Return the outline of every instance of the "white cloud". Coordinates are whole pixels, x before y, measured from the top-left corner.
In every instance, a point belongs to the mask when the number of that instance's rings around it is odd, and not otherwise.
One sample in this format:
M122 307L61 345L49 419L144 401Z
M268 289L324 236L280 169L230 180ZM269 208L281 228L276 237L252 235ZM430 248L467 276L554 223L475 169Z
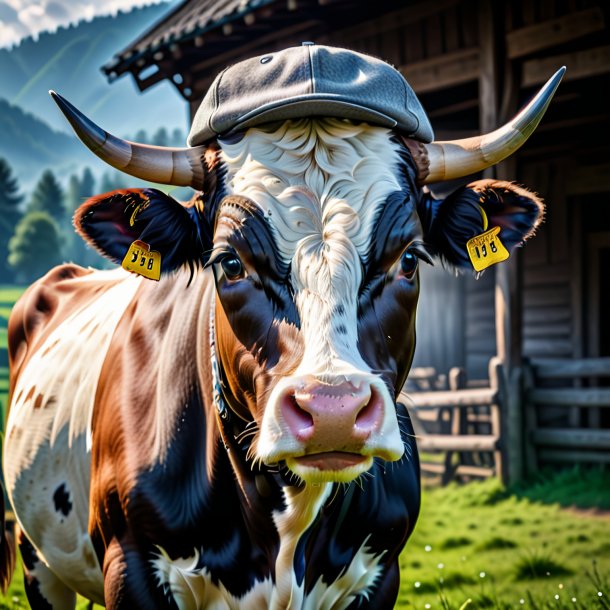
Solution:
M17 44L24 38L28 36L36 37L42 32L55 30L61 26L66 26L84 19L89 20L98 15L114 14L120 10L128 10L134 7L162 2L168 2L168 0L0 0L0 48ZM177 0L169 0L170 4Z

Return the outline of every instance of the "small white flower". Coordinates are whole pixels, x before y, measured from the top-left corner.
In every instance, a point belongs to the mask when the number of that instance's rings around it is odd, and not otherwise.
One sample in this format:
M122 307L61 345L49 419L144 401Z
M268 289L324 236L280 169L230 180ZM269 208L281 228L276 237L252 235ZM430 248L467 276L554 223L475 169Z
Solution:
M571 600L573 603L576 603L577 599L576 597L572 597Z
M554 596L556 600L559 600L559 596L558 594L554 594L556 595Z
M429 545L426 545L424 548L424 549L426 552L430 552L432 549L433 548Z
M429 609L431 608L431 606L428 602L427 604L425 604L424 608Z
M485 578L486 574L484 571L482 571L479 573L479 577L481 578Z
M419 588L421 585L422 584L418 581L417 580L414 584L415 589L416 588Z
M444 564L443 563L439 563L437 566L438 569L442 569L444 568Z
M603 595L604 594L600 591L597 592L599 593L597 593L599 597L602 597Z
M519 601L520 604L523 605L525 604L525 601L522 597Z

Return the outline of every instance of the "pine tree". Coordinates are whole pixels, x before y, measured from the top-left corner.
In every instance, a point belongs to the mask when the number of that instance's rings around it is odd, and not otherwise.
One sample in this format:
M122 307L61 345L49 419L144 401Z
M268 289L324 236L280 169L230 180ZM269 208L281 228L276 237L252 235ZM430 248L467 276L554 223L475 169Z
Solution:
M152 144L156 146L161 146L165 147L169 146L169 136L166 127L160 127L155 133L152 140Z
M66 210L64 206L64 195L60 185L51 170L46 170L43 174L36 186L26 212L46 212L55 220L61 224L65 223L66 219Z
M24 197L18 193L19 187L16 178L13 176L11 166L2 158L0 158L0 283L8 283L13 281L13 271L8 265L8 243L10 238L14 233L17 224L21 218L22 214L19 209L19 205Z
M8 262L15 272L18 280L25 282L30 282L39 277L52 267L61 262L61 237L58 225L47 212L39 212L33 211L25 215L16 227L15 234L10 240L8 246L9 251Z

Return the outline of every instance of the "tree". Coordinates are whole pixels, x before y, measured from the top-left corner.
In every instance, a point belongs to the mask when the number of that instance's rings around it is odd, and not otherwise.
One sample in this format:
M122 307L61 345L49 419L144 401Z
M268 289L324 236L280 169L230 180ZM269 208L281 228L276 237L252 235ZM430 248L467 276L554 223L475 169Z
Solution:
M59 227L52 217L46 212L33 211L25 215L17 225L14 236L10 240L8 246L9 253L8 260L9 265L14 269L19 280L25 282L30 282L42 275L52 267L60 263L62 258L61 253L61 240Z
M181 147L185 146L186 139L183 131L179 128L175 128L172 132L171 142L171 146L176 147Z
M66 217L66 210L64 206L64 195L60 185L51 170L46 170L43 174L36 186L26 212L46 212L55 220L61 224L65 223Z
M13 176L11 167L5 159L0 158L0 282L9 282L13 281L13 275L12 271L8 265L8 243L10 238L14 233L17 224L21 218L22 214L19 209L19 205L24 197L18 193L19 187L16 178Z
M152 140L152 144L156 146L161 146L165 147L169 146L169 135L165 127L160 127L155 133Z
M71 175L69 182L66 200L67 211L71 214L89 198L95 194L95 179L92 172L89 167L86 167L83 172L82 180L76 175Z

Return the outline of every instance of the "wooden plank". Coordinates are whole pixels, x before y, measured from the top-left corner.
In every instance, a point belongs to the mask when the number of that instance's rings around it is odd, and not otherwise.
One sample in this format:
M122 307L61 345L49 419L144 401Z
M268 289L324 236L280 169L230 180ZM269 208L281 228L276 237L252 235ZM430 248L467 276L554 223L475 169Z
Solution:
M512 31L506 35L507 57L513 59L521 57L571 41L597 31L603 30L605 26L603 11L598 6L561 17Z
M572 356L572 340L568 332L564 337L530 338L526 336L523 342L523 352L531 357L560 356Z
M452 451L494 451L498 445L498 438L493 435L468 435L460 436L431 434L417 438L418 447L423 451L435 450Z
M409 395L413 407L417 409L426 409L447 406L459 408L471 406L480 406L489 405L496 401L497 397L497 393L496 389L490 388L477 388L454 391L420 392Z
M524 284L526 288L544 285L569 283L572 278L569 264L558 264L544 265L528 266L526 259L524 271ZM554 209L550 211L554 214Z
M438 57L424 60L399 67L399 70L418 94L439 90L452 86L476 80L479 76L480 65L478 48L470 48L464 50L442 55Z
M559 449L541 449L539 453L540 459L544 461L561 462L567 462L571 464L580 463L610 463L610 452L579 451Z
M602 377L610 376L610 357L605 357L601 358L573 359L559 359L555 358L537 359L532 359L531 361L536 377L547 379L572 379L575 377L587 377L591 376Z
M478 476L488 478L496 474L495 468L488 467L484 466L468 465L457 465L454 476Z
M536 445L544 445L565 448L579 447L591 449L610 449L610 430L570 429L550 429L539 429L533 432L533 440Z
M567 195L578 195L605 192L610 191L610 163L595 165L588 165L576 168L568 173L565 186Z
M528 339L555 338L559 337L564 338L571 336L571 321L566 322L568 323L558 325L542 323L528 326L525 330L525 334Z
M533 287L526 291L524 295L524 305L526 308L537 307L543 307L556 306L570 303L570 291L568 285L554 285L556 286Z
M569 406L578 405L582 407L610 407L610 389L606 388L534 388L529 393L528 397L531 402L540 405Z
M542 59L533 59L524 62L523 67L521 85L527 87L543 83L562 65L568 66L564 80L574 80L610 73L610 44L591 49L549 57Z
M388 30L399 28L403 28L408 25L416 23L418 27L421 27L420 21L431 15L434 15L448 8L457 4L459 0L435 0L435 2L424 1L390 13L357 25L346 28L337 32L337 36L346 41L352 42L366 36L384 33Z
M524 325L553 324L557 324L570 323L572 319L572 315L569 307L564 305L560 306L556 306L534 309L529 308L524 310Z

